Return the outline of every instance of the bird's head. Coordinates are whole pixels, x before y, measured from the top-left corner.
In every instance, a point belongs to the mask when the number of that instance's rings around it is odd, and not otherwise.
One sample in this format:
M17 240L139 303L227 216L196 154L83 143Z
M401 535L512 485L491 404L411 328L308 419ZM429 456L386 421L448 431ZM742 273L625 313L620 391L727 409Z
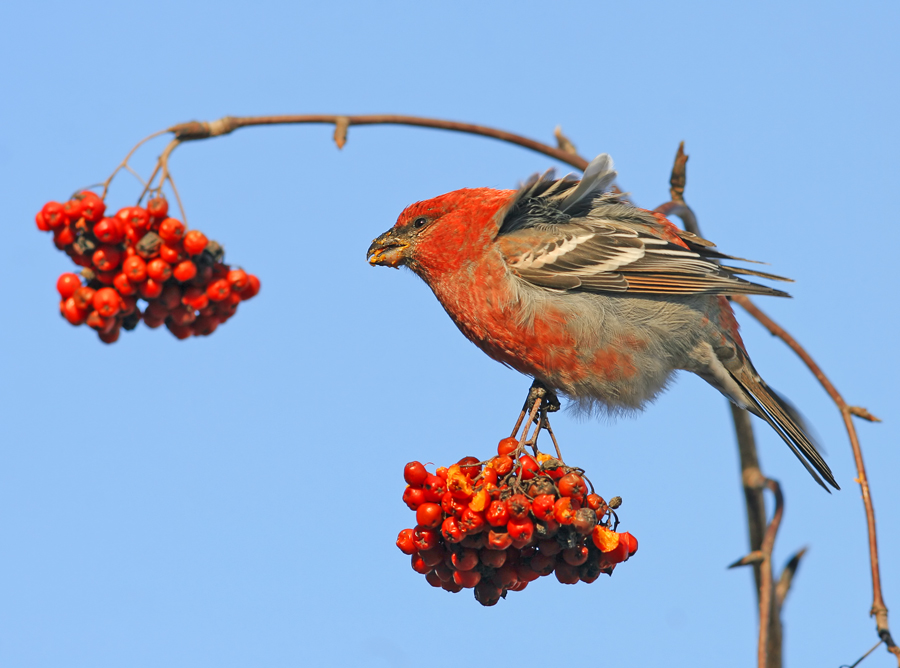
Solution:
M394 226L374 240L368 249L367 258L371 265L382 265L397 268L403 264L424 277L453 271L485 251L497 233L505 206L511 202L515 191L479 188L459 190L411 205L402 212Z

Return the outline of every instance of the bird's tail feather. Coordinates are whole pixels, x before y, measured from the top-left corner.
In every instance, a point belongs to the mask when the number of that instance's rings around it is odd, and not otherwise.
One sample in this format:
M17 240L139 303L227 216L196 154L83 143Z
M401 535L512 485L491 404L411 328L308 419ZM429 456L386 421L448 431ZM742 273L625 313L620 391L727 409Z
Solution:
M759 378L748 364L744 364L737 372L732 374L736 382L741 386L751 403L751 411L767 422L782 438L816 481L825 489L830 492L822 478L836 489L840 489L829 467L820 454L804 426L802 419L794 408L769 387Z

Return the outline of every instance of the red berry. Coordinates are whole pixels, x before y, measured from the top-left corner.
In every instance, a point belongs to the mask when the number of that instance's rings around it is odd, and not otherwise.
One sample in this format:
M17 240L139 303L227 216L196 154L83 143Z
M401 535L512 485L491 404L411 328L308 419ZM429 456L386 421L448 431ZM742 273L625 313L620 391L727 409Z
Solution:
M407 506L413 511L417 510L419 506L426 502L425 493L423 489L409 486L405 490L402 499Z
M580 580L577 567L571 565L564 561L556 563L555 574L558 581L563 584L577 584Z
M404 469L404 480L410 485L421 487L429 475L423 464L417 461L407 463Z
M539 553L531 558L529 562L530 568L542 576L546 576L553 572L556 565L556 559L552 556L543 553Z
M602 497L596 494L590 494L586 496L585 502L588 508L596 511L602 508L605 513L605 502Z
M201 253L209 243L207 238L203 233L198 230L191 230L184 234L183 241L183 247L186 253L191 256Z
M181 299L183 303L197 310L202 310L208 306L209 300L205 291L197 287L190 286L185 289Z
M441 534L446 542L451 543L460 543L465 537L459 526L458 519L452 516L444 519L441 525Z
M36 225L39 231L46 232L52 230L45 220L42 212L38 212L35 217Z
M106 287L96 291L92 300L92 304L97 313L104 318L109 318L113 317L119 312L121 305L121 298L119 294L115 289Z
M434 569L438 564L443 564L447 554L445 550L439 545L431 550L420 551L419 553L426 565Z
M501 440L498 445L498 455L507 455L513 452L518 446L518 440L514 437L508 437Z
M423 484L423 488L425 491L427 500L436 503L440 502L442 497L447 491L445 479L437 475L428 475Z
M488 533L487 548L493 550L507 550L512 544L512 539L507 531L500 531L492 529Z
M435 528L440 526L443 516L441 506L436 503L427 502L420 505L416 511L416 518L419 525Z
M168 318L165 323L166 327L177 339L182 340L189 338L193 335L193 328L189 325L180 325Z
M62 204L52 201L45 204L41 211L44 223L49 229L56 229L65 225L68 221L68 217L65 212Z
M141 207L136 206L134 207L128 207L121 210L115 215L122 220L138 230L145 231L149 228L150 222L150 215L148 211Z
M83 205L82 200L76 196L76 198L71 199L63 204L63 209L69 221L73 223L77 221L82 217Z
M495 500L491 502L491 503L486 514L486 520L491 526L496 527L505 526L509 520L510 515L507 501Z
M528 480L532 478L540 472L540 466L536 460L530 455L525 454L519 458L519 463L521 467L520 475L522 480Z
M478 458L472 456L468 456L461 459L457 464L460 468L460 472L470 480L476 477L480 473L481 469Z
M102 271L111 271L115 269L119 266L122 256L121 252L115 246L101 246L92 254L92 261L95 267Z
M56 229L53 234L54 243L59 249L63 249L71 244L75 242L75 235L70 225L65 225Z
M147 277L147 267L144 259L137 255L132 255L124 260L122 267L123 272L132 283L142 283Z
M182 326L191 324L195 321L196 317L193 309L190 309L184 306L177 306L169 312L169 318L174 324Z
M573 499L570 497L562 497L554 503L554 517L556 521L563 525L568 525L573 523L577 509L573 504Z
M481 578L480 572L476 570L469 570L467 571L458 571L454 572L453 577L454 582L464 588L473 588L480 582Z
M240 293L241 299L246 300L250 299L259 293L261 285L259 279L254 275L248 273L248 284Z
M132 284L125 273L118 273L113 280L113 285L120 294L124 296L136 294L137 290L134 284Z
M499 602L502 592L499 587L492 582L486 580L482 580L474 587L474 594L477 601L484 606L488 607L494 605Z
M81 310L90 311L91 307L91 304L95 291L94 289L86 286L78 287L73 294L74 302L77 308Z
M619 535L620 542L625 543L629 556L630 556L636 553L638 548L638 542L636 538L628 532L624 532Z
M160 224L158 234L165 242L180 242L184 234L185 228L184 224L176 219L172 218L165 218Z
M516 494L508 498L507 503L509 511L509 515L511 519L523 519L528 517L529 512L531 509L531 503L525 494Z
M531 504L531 510L537 519L545 521L554 519L554 505L556 501L555 495L547 494L542 494L535 497Z
M88 326L99 331L110 331L115 322L114 318L104 318L96 311L91 311L85 321Z
M508 522L507 527L508 533L513 541L526 542L532 540L534 529L534 525L531 519L527 518L520 519L512 519Z
M562 557L565 562L572 566L579 566L587 561L589 554L589 549L585 546L575 546L577 547L568 548L562 551Z
M166 262L160 258L156 258L147 263L147 274L149 278L162 283L169 279L172 274L171 266Z
M163 290L163 284L151 278L147 278L146 280L138 285L139 294L145 299L149 300L158 298L161 294Z
M157 218L166 218L168 211L168 203L166 199L162 197L156 197L149 200L147 204L147 210L150 216Z
M419 573L424 575L430 572L431 568L426 565L424 561L420 555L416 553L412 555L411 560L411 565L414 570Z
M102 219L93 226L93 233L96 238L103 243L112 244L118 243L123 238L123 230L115 218L106 217Z
M464 548L461 552L453 553L451 559L454 568L458 571L465 571L472 570L478 563L478 552L469 548Z
M491 468L496 471L497 475L501 477L506 476L513 469L514 463L513 459L507 455L497 456L491 460Z
M91 191L84 191L78 196L81 200L81 215L89 222L95 223L100 221L103 217L106 207L104 201L95 193Z
M207 336L214 332L218 325L218 321L215 317L200 315L195 321L193 325L195 336Z
M249 285L249 278L247 273L242 269L235 269L228 272L226 279L231 286L234 292L239 292Z
M485 527L486 522L483 513L472 510L470 507L466 507L461 514L459 520L460 529L467 534L474 534L482 531Z
M181 282L185 282L189 281L195 277L197 273L197 267L191 260L184 260L176 265L172 273L175 279Z
M67 321L71 324L77 326L83 324L89 312L76 306L74 297L70 297L65 299L62 312Z
M176 285L166 285L164 288L162 293L159 298L166 308L171 311L182 304L182 295L180 287Z
M72 297L75 292L81 285L81 277L74 273L63 273L58 279L56 285L58 291L62 298L65 299Z
M184 253L178 243L165 243L160 245L158 252L158 256L165 261L172 265L178 264L180 262L185 259Z
M468 504L467 500L461 500L454 497L451 491L447 491L441 498L441 505L442 509L446 514L460 517Z
M114 320L113 325L109 330L99 331L98 336L101 341L107 344L111 344L117 341L119 337L121 328L120 324Z
M490 579L499 587L506 589L510 588L517 583L517 576L516 567L509 563L505 563L497 569ZM500 554L505 554L504 552L500 552Z
M578 474L573 472L565 475L558 480L557 485L561 496L581 498L587 493L587 487L583 478Z
M210 301L217 302L221 301L229 297L231 293L231 289L229 284L225 278L211 282L205 291Z
M427 550L432 549L439 544L439 533L432 528L421 526L416 526L413 532L413 540L415 545L418 550Z
M105 271L97 270L95 273L95 279L99 282L105 285L113 285L114 279L117 274L117 270Z

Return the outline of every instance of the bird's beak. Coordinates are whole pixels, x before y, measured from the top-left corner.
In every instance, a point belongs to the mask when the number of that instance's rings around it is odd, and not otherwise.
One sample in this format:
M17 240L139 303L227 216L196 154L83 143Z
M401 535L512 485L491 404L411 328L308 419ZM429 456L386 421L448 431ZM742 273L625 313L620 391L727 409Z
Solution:
M367 253L368 262L373 266L380 265L396 268L405 263L406 257L404 253L405 249L409 247L409 243L395 238L391 230L389 230L374 240L370 246Z

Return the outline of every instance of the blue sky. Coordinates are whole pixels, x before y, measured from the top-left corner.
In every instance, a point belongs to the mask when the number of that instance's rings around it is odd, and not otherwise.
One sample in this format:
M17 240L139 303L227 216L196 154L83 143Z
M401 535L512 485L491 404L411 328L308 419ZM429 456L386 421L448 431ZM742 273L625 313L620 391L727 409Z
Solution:
M559 123L586 157L609 151L636 203L652 208L666 199L671 160L681 139L690 155L687 195L706 235L725 252L768 262L773 272L793 276L792 300L756 300L807 347L851 403L867 406L884 424L859 424L878 513L885 601L900 610L898 373L895 221L900 8L890 3L560 3L200 3L156 3L11 3L0 10L5 36L0 45L0 179L4 196L5 323L0 334L0 416L5 427L0 454L0 663L9 666L415 666L457 666L462 657L561 651L576 662L752 666L755 660L755 608L750 573L724 569L747 550L743 503L727 402L701 380L685 375L638 417L586 422L566 413L553 422L570 463L584 467L602 493L623 495L622 525L640 539L640 553L611 577L573 588L542 580L492 608L430 588L393 545L397 532L414 521L401 501L403 464L412 459L448 464L467 454L488 455L510 428L530 381L488 359L458 333L423 283L412 275L368 267L364 251L408 203L462 187L511 187L554 161L492 140L410 128L352 127L345 150L336 151L327 126L256 128L179 148L171 163L191 224L224 244L229 260L261 276L263 291L211 337L184 341L142 327L105 347L86 328L72 329L56 315L55 279L71 265L33 225L41 204L103 179L140 137L178 122L229 115L397 112L488 124L548 141ZM775 553L780 566L800 547L809 547L784 612L788 665L850 664L875 642L862 505L839 413L795 356L741 313L746 345L761 375L796 404L814 427L843 491L829 496L816 486L776 435L756 421L762 467L785 486L786 514ZM114 208L132 203L137 184L122 176L108 198ZM146 174L165 142L157 139L133 163ZM866 665L893 665L880 649Z

